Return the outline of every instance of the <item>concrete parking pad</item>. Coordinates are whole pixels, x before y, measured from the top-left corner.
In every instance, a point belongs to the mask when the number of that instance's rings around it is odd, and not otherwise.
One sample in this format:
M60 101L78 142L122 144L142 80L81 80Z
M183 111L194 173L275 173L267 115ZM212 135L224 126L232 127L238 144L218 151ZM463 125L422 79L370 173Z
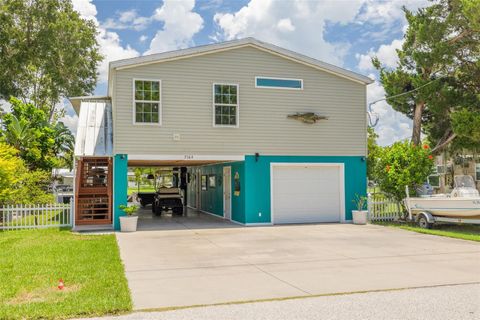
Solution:
M205 217L198 217L198 221L190 220L189 224L176 223L175 228L129 233L116 233L134 303L134 309L160 308L264 299L346 292L454 284L475 283L480 282L480 248L479 243L421 234L398 229L371 225L359 226L348 224L330 224L251 227L238 227L219 219L217 224L208 216L208 224L201 223Z

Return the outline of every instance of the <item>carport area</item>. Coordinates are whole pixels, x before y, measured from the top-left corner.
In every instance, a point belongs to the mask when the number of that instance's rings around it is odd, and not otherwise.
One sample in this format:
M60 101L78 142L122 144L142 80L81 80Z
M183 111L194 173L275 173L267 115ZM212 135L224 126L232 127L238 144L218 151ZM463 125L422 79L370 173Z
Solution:
M241 226L219 217L204 213L198 210L186 207L182 215L177 215L170 213L165 213L159 216L152 213L151 208L149 206L139 209L137 215L139 216L137 230L142 231L169 230L207 229L230 228L239 228Z
M149 231L130 233L117 233L121 256L125 265L126 274L136 310L143 309L198 305L339 293L480 282L480 248L478 243L416 233L392 228L371 225L359 226L348 224L328 224L257 227L240 227L210 216L210 227L179 224L177 229ZM425 306L425 302L411 301ZM198 219L209 218L199 215Z
M232 203L231 172L223 169L223 165L230 169L231 159L217 159L183 160L179 159L141 160L132 156L133 159L128 159L127 169L121 179L127 178L127 197L129 202L140 206L139 213L138 230L173 230L195 228L226 228L238 226L231 222Z

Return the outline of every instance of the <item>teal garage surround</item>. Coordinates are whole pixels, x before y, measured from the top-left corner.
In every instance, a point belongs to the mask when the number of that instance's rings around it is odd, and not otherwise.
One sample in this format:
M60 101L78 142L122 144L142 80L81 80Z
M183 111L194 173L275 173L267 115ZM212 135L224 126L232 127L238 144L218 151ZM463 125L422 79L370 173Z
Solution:
M113 169L113 196L114 230L120 230L120 222L119 217L126 215L123 211L119 209L119 205L127 205L127 201L128 181L128 156L125 154L118 154L114 156Z
M281 163L343 163L345 172L344 174L345 184L345 220L352 220L352 215L351 210L354 209L353 200L355 194L366 195L367 178L366 177L366 162L364 157L360 156L265 156L261 155L257 158L253 155L247 155L245 158L245 215L247 224L264 223L270 223L271 196L270 189L270 165L272 162Z

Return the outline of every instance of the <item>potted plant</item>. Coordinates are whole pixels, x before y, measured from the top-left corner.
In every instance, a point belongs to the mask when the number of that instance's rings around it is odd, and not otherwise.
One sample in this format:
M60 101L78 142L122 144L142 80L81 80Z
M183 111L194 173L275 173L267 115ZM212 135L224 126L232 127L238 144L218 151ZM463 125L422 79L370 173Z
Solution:
M353 200L352 201L355 205L357 209L358 210L352 210L353 222L355 224L361 225L365 225L367 222L367 218L368 210L365 210L366 208L367 203L368 199L367 197L356 194Z
M121 231L124 232L133 232L137 230L137 228L138 216L133 215L138 209L139 207L135 205L130 206L120 205L120 209L126 214L126 216L122 216L120 217L120 221Z

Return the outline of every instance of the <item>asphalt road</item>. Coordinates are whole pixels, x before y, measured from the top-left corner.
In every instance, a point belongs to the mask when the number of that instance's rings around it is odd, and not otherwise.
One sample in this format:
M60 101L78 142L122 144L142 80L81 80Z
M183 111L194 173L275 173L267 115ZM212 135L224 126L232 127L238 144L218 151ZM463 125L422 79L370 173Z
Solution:
M100 318L102 319L135 320L139 319L178 320L246 320L281 319L296 320L320 319L325 320L340 319L344 320L353 319L385 319L392 320L397 319L408 320L412 319L431 320L442 320L446 319L465 320L480 319L480 284L467 284L463 285L443 286L424 288L330 296L314 297L277 301L202 307L159 312L142 312L116 317Z

